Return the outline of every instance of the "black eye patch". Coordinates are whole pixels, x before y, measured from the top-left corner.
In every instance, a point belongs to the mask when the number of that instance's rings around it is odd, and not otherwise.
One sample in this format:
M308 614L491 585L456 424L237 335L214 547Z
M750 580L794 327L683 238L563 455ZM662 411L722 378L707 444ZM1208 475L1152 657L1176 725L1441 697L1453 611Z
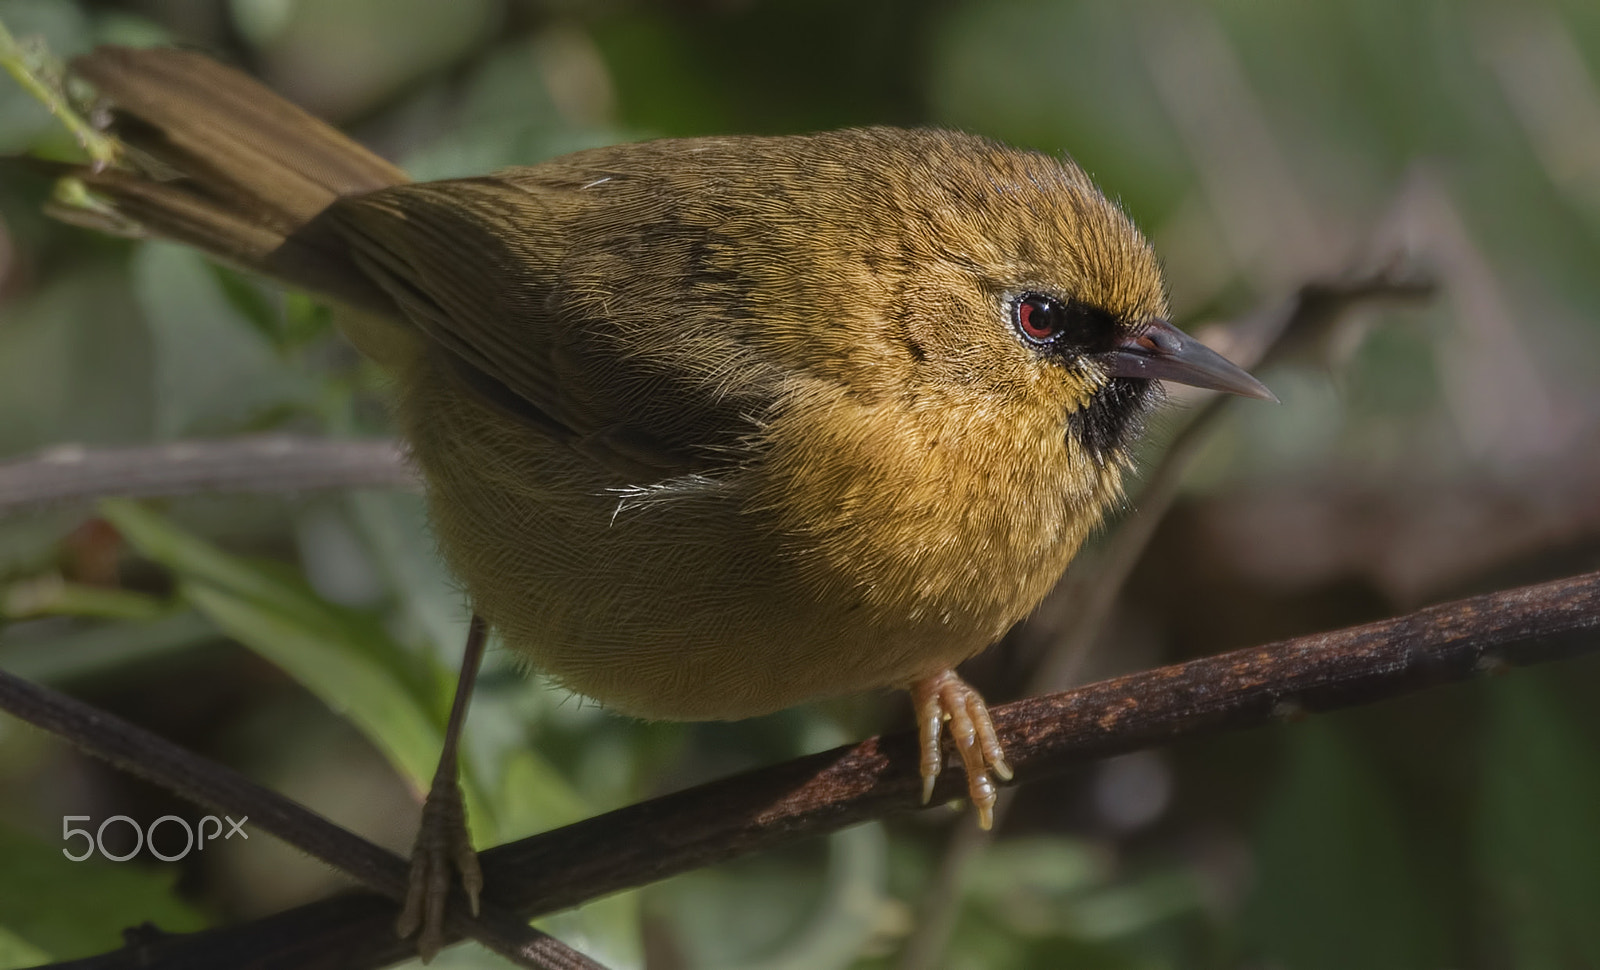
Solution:
M1036 292L1024 292L1012 302L1012 323L1019 336L1030 345L1060 353L1082 354L1109 351L1114 347L1120 327L1115 318L1104 310L1078 301L1063 301L1047 294Z

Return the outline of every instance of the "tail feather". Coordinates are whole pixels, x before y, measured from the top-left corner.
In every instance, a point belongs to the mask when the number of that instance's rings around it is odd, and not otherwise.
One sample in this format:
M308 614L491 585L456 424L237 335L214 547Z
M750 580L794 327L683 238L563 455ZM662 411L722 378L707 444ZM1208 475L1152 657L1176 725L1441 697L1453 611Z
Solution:
M247 76L197 53L169 48L102 47L71 61L71 72L89 82L113 111L115 135L133 151L129 165L105 170L82 168L72 173L119 215L151 234L190 244L226 261L315 290L367 309L386 310L393 306L353 264L341 240L317 230L316 218L339 197L371 191L408 181L401 170Z

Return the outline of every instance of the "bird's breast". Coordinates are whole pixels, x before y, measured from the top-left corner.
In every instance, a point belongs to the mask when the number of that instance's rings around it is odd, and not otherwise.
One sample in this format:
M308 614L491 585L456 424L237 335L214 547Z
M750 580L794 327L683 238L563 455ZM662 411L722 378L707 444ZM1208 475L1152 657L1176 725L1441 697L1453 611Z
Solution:
M858 620L877 627L878 643L914 676L962 660L990 644L1037 605L1120 492L1120 465L1088 455L1068 434L1061 409L974 392L868 401L823 392L773 429L771 447L761 466L766 505L778 511L783 541L816 595L823 600L851 600L859 605Z
M822 390L804 395L774 413L743 460L723 474L659 483L631 483L480 400L445 368L423 367L409 383L400 408L426 479L439 543L480 611L508 645L559 682L626 714L666 719L730 719L770 712L807 700L885 686L901 686L969 657L994 641L1044 596L1116 490L1115 471L1073 457L1060 416L1017 414L976 402L919 408L903 400L867 401Z

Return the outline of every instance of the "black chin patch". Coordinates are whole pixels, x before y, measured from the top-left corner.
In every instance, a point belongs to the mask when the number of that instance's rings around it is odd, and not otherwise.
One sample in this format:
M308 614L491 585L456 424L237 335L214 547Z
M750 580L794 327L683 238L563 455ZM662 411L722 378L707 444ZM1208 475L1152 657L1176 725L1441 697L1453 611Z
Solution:
M1097 461L1102 463L1126 452L1128 446L1143 428L1142 417L1156 401L1155 381L1133 378L1112 378L1104 387L1094 394L1088 406L1067 415L1067 436L1075 441Z

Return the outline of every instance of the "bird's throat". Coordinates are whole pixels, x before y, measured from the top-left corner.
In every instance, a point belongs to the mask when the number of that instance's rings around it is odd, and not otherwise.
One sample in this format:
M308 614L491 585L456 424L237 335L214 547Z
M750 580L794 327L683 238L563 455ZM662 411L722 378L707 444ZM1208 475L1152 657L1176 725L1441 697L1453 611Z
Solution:
M1130 378L1113 378L1091 396L1087 405L1068 414L1066 420L1068 443L1074 443L1098 464L1117 463L1128 454L1131 444L1143 431L1145 416L1158 401L1160 393L1154 381Z

